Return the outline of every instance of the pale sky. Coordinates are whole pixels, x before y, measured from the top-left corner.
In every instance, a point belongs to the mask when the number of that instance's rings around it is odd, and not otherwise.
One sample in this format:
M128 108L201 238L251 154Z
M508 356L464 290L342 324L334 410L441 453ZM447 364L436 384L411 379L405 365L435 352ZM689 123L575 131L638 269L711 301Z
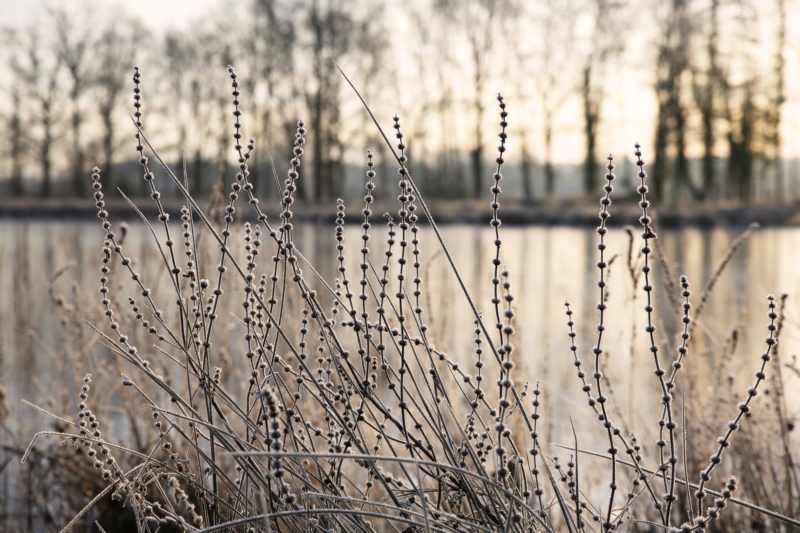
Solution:
M131 14L135 14L155 33L161 33L169 27L175 27L179 29L186 29L192 20L196 19L198 15L210 12L214 9L226 5L220 0L89 0L90 4L95 4L104 8L115 7ZM0 0L0 24L5 25L16 25L25 24L41 11L42 5L85 5L85 0L68 0L41 2L26 0Z
M652 62L654 57L649 33L632 22L625 56L611 73L614 90L609 94L604 107L600 135L603 145L598 147L598 156L602 158L608 151L621 155L630 153L632 144L637 141L651 147L656 105L652 82L653 74ZM158 37L170 28L185 30L195 21L204 16L223 16L232 9L245 7L251 0L60 0L0 0L0 26L26 25L42 12L42 6L70 4L75 6L98 5L106 14L115 8L137 17ZM800 130L800 87L797 82L800 48L797 44L800 33L800 20L796 3L789 3L788 8L788 42L786 74L786 102L783 108L783 157L796 157L800 152L798 137ZM580 102L572 98L559 112L553 146L553 158L555 162L579 162L582 156L581 115ZM699 155L699 145L690 146L690 158ZM391 57L397 64L401 72L403 60L395 55ZM772 1L762 0L765 11L772 9ZM507 92L509 87L497 87L498 91ZM526 113L539 113L539 109L529 109ZM533 158L541 158L542 154L534 151ZM514 101L509 101L510 109L514 109ZM373 102L379 109L383 102ZM535 147L540 144L537 139L532 142ZM388 108L397 104L388 102ZM513 148L513 139L508 144Z

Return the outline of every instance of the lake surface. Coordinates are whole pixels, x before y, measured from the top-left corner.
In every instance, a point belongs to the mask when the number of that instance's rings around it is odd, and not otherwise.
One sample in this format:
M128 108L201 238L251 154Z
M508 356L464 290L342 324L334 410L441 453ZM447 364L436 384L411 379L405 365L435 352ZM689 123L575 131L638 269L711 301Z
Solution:
M99 347L97 334L84 325L80 332L68 323L82 317L101 322L99 271L103 233L97 221L0 221L0 345L2 349L1 384L7 389L8 429L2 439L25 443L35 431L52 427L52 423L19 401L23 398L63 413L74 413L79 378L87 370L73 352L90 345ZM597 237L593 228L557 227L503 227L501 255L515 300L516 382L541 382L548 441L558 441L566 436L570 414L577 423L591 416L576 376L567 331L564 300L571 301L582 359L588 363L597 325ZM766 294L789 293L780 347L783 364L800 350L800 229L772 227L756 231L734 256L717 283L698 324L692 349L686 360L693 381L684 393L695 398L724 394L741 398L758 366L767 333ZM645 332L643 279L635 291L627 265L629 241L624 229L610 229L606 259L616 255L610 269L604 346L609 354L603 368L614 384L613 394L620 417L631 427L655 427L660 397ZM474 317L431 230L421 230L422 302L432 341L455 361L474 372ZM686 274L692 286L694 303L698 303L701 290L741 230L684 228L659 231L659 244L675 275ZM442 233L470 293L485 316L491 317L493 236L491 228L472 225L442 226ZM333 285L337 266L333 226L302 223L297 225L297 246L328 282ZM171 291L149 231L143 224L131 224L123 245L156 295ZM663 364L669 364L676 353L679 317L667 298L661 264L653 260L657 290L654 294ZM223 351L225 380L231 387L246 381L243 334L232 319ZM351 279L358 275L361 227L352 225L344 229L345 257ZM239 315L243 283L229 276L220 317ZM372 261L377 269L384 260L385 227L378 223L371 230ZM789 368L782 368L788 403L796 408L800 400L800 380ZM737 348L729 359L721 349L734 328L739 331ZM135 293L131 286L111 284L122 302ZM271 266L268 237L262 236L264 247L259 264ZM107 394L108 404L97 409L115 416L117 400ZM242 256L243 232L240 227L232 236ZM635 228L634 254L642 247L639 228ZM60 296L75 310L61 308L52 301ZM208 247L208 264L212 264L218 247ZM69 266L51 286L50 279L64 266ZM139 350L152 352L145 340ZM719 385L734 378L722 393Z

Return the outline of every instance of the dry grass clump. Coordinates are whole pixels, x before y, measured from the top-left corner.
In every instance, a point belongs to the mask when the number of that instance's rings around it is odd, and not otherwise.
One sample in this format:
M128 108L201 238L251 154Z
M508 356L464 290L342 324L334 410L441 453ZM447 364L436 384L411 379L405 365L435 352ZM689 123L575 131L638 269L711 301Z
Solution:
M747 428L754 399L769 378L781 325L780 301L768 296L765 344L754 380L743 399L713 408L732 417L707 460L701 461L689 452L710 441L702 428L705 418L689 411L675 396L691 346L692 308L689 280L682 276L676 287L682 330L673 356L657 344L652 254L655 238L642 155L638 145L642 277L631 267L631 276L645 293L646 341L655 374L654 393L661 403L655 453L645 453L642 438L622 430L612 407L603 346L610 261L605 241L615 176L609 156L598 225L598 325L587 365L581 360L573 313L567 303L569 337L580 384L598 421L597 438L608 449L597 455L575 439L565 463L543 445L539 425L544 397L538 384L530 388L516 369L513 271L504 269L500 206L508 112L501 96L499 144L490 203L494 236L491 309L482 315L469 294L409 171L401 120L394 118L399 183L397 212L378 217L372 212L376 174L371 152L367 154L361 241L354 247L344 239L345 204L338 202L333 230L338 278L329 285L296 246L293 212L307 130L298 122L290 166L282 185L279 220L268 220L254 195L248 167L256 141L244 141L238 77L231 67L234 147L239 167L218 222L190 194L187 175L177 176L163 162L144 134L140 72L134 74L134 119L139 160L159 215L153 223L138 211L154 238L150 252L160 261L160 269L143 270L124 246L106 209L99 169L91 177L102 231L99 290L102 315L91 324L104 345L117 357L126 411L132 413L127 430L105 430L105 422L93 410L92 377L88 372L80 385L75 418L55 417L61 428L36 434L22 460L35 458L42 437L56 437L80 456L77 471L100 485L91 500L64 528L87 523L104 497L130 512L137 531L566 531L638 529L702 532L749 506L772 528L798 526L797 509L776 501L742 502L734 496L756 476L741 459L749 454ZM474 314L474 325L463 333L475 337L474 368L464 368L433 342L423 305L425 261L420 249L420 217L425 216ZM177 225L164 210L146 151L152 153L187 201ZM232 359L245 362L248 374L227 387ZM791 462L784 466L788 487L796 485L797 466ZM256 223L238 223L242 202ZM358 257L358 269L348 269L348 256ZM233 301L233 329L226 316Z

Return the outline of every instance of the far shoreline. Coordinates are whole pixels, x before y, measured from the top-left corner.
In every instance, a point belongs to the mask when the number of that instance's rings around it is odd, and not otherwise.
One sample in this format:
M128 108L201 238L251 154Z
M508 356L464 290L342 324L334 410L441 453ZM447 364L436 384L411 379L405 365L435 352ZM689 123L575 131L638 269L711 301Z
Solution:
M656 201L654 209L658 225L665 227L713 227L717 226L742 227L755 223L765 226L800 226L800 203L723 203L660 205ZM503 225L558 226L594 226L598 224L599 203L579 199L527 203L516 200L501 201L499 215ZM96 218L96 209L91 199L69 198L45 198L30 197L12 198L0 198L0 220L86 220ZM488 201L432 199L426 202L437 224L488 224L491 219L491 212ZM336 203L320 204L297 200L293 206L293 221L333 223L336 216ZM610 209L609 226L637 225L640 214L637 199L629 197L615 200ZM116 220L136 221L140 218L123 199L106 198L106 208ZM371 205L373 223L382 218L388 211L397 220L398 204L384 201ZM359 223L363 221L363 201L346 203L346 223ZM173 220L178 220L183 203L177 198L166 198L161 201ZM238 220L255 222L255 215L245 200L238 200L236 214ZM277 199L268 199L258 203L271 220L278 221L280 211L275 206ZM157 214L155 203L147 197L133 200L146 216L153 217ZM421 221L426 221L422 209L418 204L417 211ZM205 198L200 203L204 209L208 202Z

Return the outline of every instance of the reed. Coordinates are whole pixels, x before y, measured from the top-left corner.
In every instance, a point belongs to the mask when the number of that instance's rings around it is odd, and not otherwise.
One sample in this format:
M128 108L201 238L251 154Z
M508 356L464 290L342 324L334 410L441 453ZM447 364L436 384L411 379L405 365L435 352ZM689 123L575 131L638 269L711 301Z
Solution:
M797 468L786 431L781 445L788 506L776 501L747 502L734 497L741 487L755 484L741 459L761 453L736 437L761 418L750 416L755 397L770 377L782 324L781 299L767 297L766 338L753 383L740 402L714 408L730 417L709 458L703 465L695 453L717 417L703 417L676 397L685 367L691 363L693 324L715 283L711 279L693 316L689 280L683 277L664 284L675 293L682 328L672 356L659 346L654 298L657 280L652 257L656 240L642 151L636 144L641 234L638 260L632 231L627 261L632 283L645 294L645 341L654 371L652 393L663 413L643 435L657 434L655 453L645 453L642 436L627 432L611 393L613 369L604 354L610 255L606 241L615 176L610 156L599 206L597 332L588 349L579 343L571 304L566 303L567 330L579 382L598 424L589 443L575 435L565 463L540 435L543 404L559 401L525 382L517 369L516 330L525 319L516 315L512 273L505 267L500 204L509 112L499 95L499 143L491 188L492 265L490 310L485 315L478 310L410 172L400 118L394 117L394 142L380 129L398 163L397 211L380 219L372 212L377 178L372 153L367 152L360 241L354 247L344 239L345 203L337 202L332 230L337 278L329 284L298 247L293 219L305 148L306 124L298 121L289 168L281 185L279 218L269 220L256 199L248 165L257 143L244 140L240 83L231 67L232 134L238 167L218 221L191 194L188 175L170 170L145 134L140 71L134 71L134 127L139 162L158 214L151 222L130 202L152 235L150 249L159 267L129 255L107 211L99 168L91 176L100 227L100 314L90 323L98 339L117 360L121 396L131 417L129 435L100 429L105 423L93 410L92 376L88 371L80 386L75 419L53 415L61 427L36 434L22 457L23 463L41 454L43 438L59 440L75 451L86 466L80 473L101 487L63 528L89 527L104 497L127 510L138 531L403 531L603 531L630 530L707 531L717 523L740 524L743 509L754 511L771 530L797 528ZM475 319L463 332L474 338L474 369L464 368L439 345L430 316L447 315L447 309L424 310L426 262L420 243L427 222ZM162 204L152 157L186 200L177 223ZM240 386L226 387L229 358L245 360L249 374ZM787 418L784 393L771 396L781 424ZM357 258L358 269L348 270L350 256ZM600 441L607 450L599 454L591 448Z

